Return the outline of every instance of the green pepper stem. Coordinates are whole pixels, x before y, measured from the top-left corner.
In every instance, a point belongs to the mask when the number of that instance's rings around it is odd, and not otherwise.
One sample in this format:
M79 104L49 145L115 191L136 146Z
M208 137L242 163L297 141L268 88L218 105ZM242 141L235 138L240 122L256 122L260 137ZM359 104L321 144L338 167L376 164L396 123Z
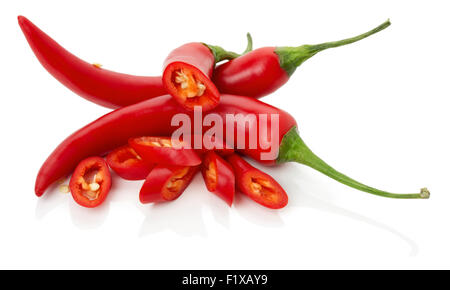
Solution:
M213 54L215 59L215 63L217 63L226 60L231 60L249 52L253 49L253 42L250 33L247 33L247 46L243 54L239 54L231 51L228 51L223 48L219 46L211 45L204 43L202 44L208 47Z
M329 42L313 45L309 45L309 50L315 53L319 52L326 49L331 48L337 47L353 43L368 37L387 28L391 24L389 19L377 27L367 32L354 37L345 39L338 41Z
M247 46L245 50L242 54L243 55L253 50L253 43L252 38L250 33L247 33L246 38L247 36Z
M299 66L305 61L317 53L326 49L331 48L337 47L353 43L368 37L374 34L387 28L391 24L389 19L383 23L375 28L367 32L351 38L344 39L339 41L327 42L319 44L313 45L304 45L296 47L277 47L274 52L278 55L280 62L280 66L287 72L289 76L293 74L298 66Z
M292 127L284 136L280 145L279 155L277 161L279 163L293 161L309 166L314 169L341 183L359 190L376 195L390 198L413 199L417 198L420 199L428 199L431 193L425 188L421 189L420 193L404 194L399 194L383 191L363 184L339 172L330 166L312 152L303 141L299 135L296 127Z

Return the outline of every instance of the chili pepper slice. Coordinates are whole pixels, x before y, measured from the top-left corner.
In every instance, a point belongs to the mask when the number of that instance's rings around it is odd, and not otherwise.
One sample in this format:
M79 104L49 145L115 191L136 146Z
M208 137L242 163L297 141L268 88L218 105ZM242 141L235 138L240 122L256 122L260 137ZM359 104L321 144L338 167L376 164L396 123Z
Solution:
M69 187L74 200L80 205L84 207L91 208L96 207L103 203L107 196L111 187L111 176L107 165L103 158L97 157L89 157L80 162L76 168L70 180Z
M202 174L207 188L210 192L214 193L222 199L231 207L234 199L235 191L235 176L232 168L227 162L214 152L211 151L206 154L202 166Z
M140 180L145 179L153 168L153 164L145 161L138 155L134 149L127 145L118 148L114 150L107 155L106 160L110 168L118 175L123 178L127 180Z
M168 93L173 96L178 103L188 110L193 110L195 106L201 106L203 111L211 110L219 104L220 94L213 82L211 80L215 64L223 60L237 58L239 55L233 52L225 51L222 47L209 45L203 43L193 42L181 46L175 49L169 54L164 63L164 69L162 78L164 86ZM247 33L248 42L248 46L245 52L252 49L251 37Z
M173 143L170 137L152 137L146 136L144 137L133 138L129 140L129 145L145 160L149 162L167 165L194 166L201 164L201 160L192 148L185 148L189 145L181 141L177 141L177 145Z
M26 18L23 16L18 16L18 22L31 48L39 61L49 73L65 86L77 94L90 101L109 108L116 108L140 102L147 99L166 94L161 77L136 76L127 74L118 73L101 68L97 65L86 62L72 54L61 46Z
M193 167L179 166L173 166L157 165L150 173L146 179L140 191L140 195L139 196L141 203L146 203L170 201L177 199L191 182L195 174L198 170L198 166Z
M388 19L387 21L370 31L355 37L333 42L329 42L315 45L304 45L296 47L266 47L260 48L222 64L216 67L213 77L213 81L220 92L222 93L242 95L259 98L272 93L286 83L297 68L305 61L319 52L326 49L345 45L356 42L380 31L391 25Z
M212 112L217 114L221 118L223 125L223 132L228 132L225 127L238 125L238 129L224 139L233 138L235 148L238 138L245 138L247 144L254 132L257 140L266 139L271 140L268 147L263 148L259 141L254 149L248 146L243 149L238 149L238 151L260 162L268 165L292 161L307 165L340 182L356 189L380 196L395 198L429 198L430 193L425 187L419 193L407 194L396 194L379 190L356 181L333 169L310 150L299 136L295 119L286 112L257 100L249 97L222 95L221 103ZM157 135L168 136L177 128L171 126L172 117L177 114L186 112L169 96L162 96L114 111L89 124L71 135L56 148L43 164L36 179L35 190L37 196L41 196L49 185L72 171L79 161L89 156L101 155L127 142L128 138L135 136ZM272 117L268 117L265 126L267 130L261 134L259 128L261 118L235 118L239 114L278 116L273 123ZM276 153L272 156L262 154L272 150ZM193 112L187 115L193 120ZM233 119L230 125L229 119Z
M273 209L279 209L285 207L288 202L288 196L284 190L272 177L251 165L243 159L238 154L234 154L227 157L227 159L234 171L236 176L236 184L238 189L245 194L258 203L266 207Z

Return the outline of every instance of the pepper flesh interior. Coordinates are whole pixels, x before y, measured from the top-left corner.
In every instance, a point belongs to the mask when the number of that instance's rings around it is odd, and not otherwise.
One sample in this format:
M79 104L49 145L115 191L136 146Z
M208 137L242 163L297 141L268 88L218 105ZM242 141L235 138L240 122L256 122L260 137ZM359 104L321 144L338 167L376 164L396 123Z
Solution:
M78 178L78 184L80 185L81 189L81 194L85 197L92 201L98 199L98 197L100 193L101 184L103 180L103 179L97 168L92 168L87 170L85 174L84 174Z
M185 182L184 178L188 175L190 169L189 167L185 167L175 172L167 183L165 187L167 189L166 191L165 198L169 200L170 200L176 197L178 193L182 188L184 186Z
M274 202L275 203L279 201L279 196L277 193L275 188L270 181L262 178L252 177L251 179L250 188L251 192L256 195L261 197L268 201Z
M135 162L135 159L140 160L142 159L133 148L129 147L122 151L119 151L117 155L115 156L117 162L123 164Z
M199 97L203 95L206 89L206 87L202 82L198 81L192 73L188 70L179 69L181 70L176 70L173 74L174 83L177 88L178 92L183 99Z
M206 173L206 176L209 182L208 182L211 188L211 190L214 190L216 186L217 182L217 171L216 166L214 162L209 162L208 166L205 173Z
M162 147L179 149L182 148L187 147L187 143L181 140L172 140L171 138L155 137L141 137L138 139L138 143L143 144L150 146L162 148Z
M171 141L167 139L155 139L154 141L150 141L150 145L157 147L172 147Z

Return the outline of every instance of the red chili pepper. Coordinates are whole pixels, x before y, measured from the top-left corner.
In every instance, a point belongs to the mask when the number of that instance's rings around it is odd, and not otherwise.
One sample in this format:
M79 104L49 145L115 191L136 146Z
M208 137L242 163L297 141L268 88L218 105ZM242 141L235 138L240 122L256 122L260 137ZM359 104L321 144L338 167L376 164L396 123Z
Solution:
M317 53L323 50L348 44L358 41L382 30L390 25L389 19L383 24L368 32L355 37L333 42L329 42L315 45L304 45L296 47L268 47L260 48L230 61L220 65L215 69L213 79L214 83L221 93L244 95L256 98L260 98L273 92L279 88L287 82L298 66Z
M140 180L145 179L153 168L153 164L145 161L138 155L134 149L127 145L118 148L114 150L107 155L106 160L110 168L117 174L121 177L127 180Z
M209 151L206 155L204 159L202 169L202 173L206 186L209 191L214 193L222 199L231 207L234 199L235 191L235 176L233 170L229 164L218 155L212 151Z
M149 162L167 165L190 166L196 166L201 164L201 160L192 148L183 148L188 145L180 141L178 144L172 144L172 141L170 137L139 137L137 138L133 138L129 140L129 145L145 160Z
M256 168L252 166L238 155L234 154L228 157L227 159L235 172L237 188L242 192L258 203L266 207L273 209L279 209L285 207L288 202L288 196L284 190L272 177Z
M163 96L116 110L91 123L74 133L61 143L46 160L40 170L36 181L35 190L37 195L41 196L49 185L72 171L78 162L89 156L99 156L127 142L129 138L148 135L159 136L168 136L177 128L171 127L172 117L176 114L186 112L169 96ZM273 140L268 148L264 150L258 141L255 149L239 149L238 151L256 160L266 164L275 164L289 161L293 161L307 165L338 181L351 187L377 195L395 198L429 198L429 192L424 188L419 194L395 194L378 190L360 183L336 171L314 154L306 145L298 134L297 125L293 117L284 111L249 97L222 95L221 102L212 112L217 114L222 120L224 127L228 126L226 115L250 114L277 115L279 122L279 127L272 123L272 118L267 117L267 132L272 132L272 124L276 129L274 136L262 136L257 128L260 118L236 118L236 123L240 124L231 136L227 136L226 140L233 136L235 142L240 138L245 137L247 146L251 135L255 132L257 140L263 139L278 138L279 142L275 145ZM268 160L262 160L261 154L271 150L275 150L275 156Z
M140 191L140 201L145 204L146 203L169 201L177 199L183 192L192 180L195 174L198 170L198 166L194 167L172 166L157 165L150 173L146 179Z
M164 63L164 69L162 78L164 86L168 93L174 97L176 101L182 105L186 110L193 110L195 106L201 106L204 112L212 109L219 104L220 94L211 79L215 65L219 61L234 59L240 55L233 52L226 51L220 47L196 42L186 44L179 47L174 50L169 54ZM244 52L244 54L252 49L252 41L250 35L247 33L248 44L247 48Z
M31 48L40 62L48 72L60 82L72 91L90 101L109 108L116 108L140 102L141 101L166 94L160 75L159 77L136 76L109 71L84 61L72 54L61 46L37 27L33 23L23 16L18 16L18 22Z
M107 196L111 187L111 176L106 162L101 157L89 157L80 162L76 168L71 178L69 186L72 195L75 201L81 206L91 208L96 207L103 203Z

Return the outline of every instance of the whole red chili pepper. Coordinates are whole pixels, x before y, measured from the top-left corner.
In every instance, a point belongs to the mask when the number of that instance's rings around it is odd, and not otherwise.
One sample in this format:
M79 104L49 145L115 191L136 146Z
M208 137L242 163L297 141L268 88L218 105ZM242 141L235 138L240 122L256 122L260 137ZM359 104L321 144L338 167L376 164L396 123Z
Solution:
M109 108L117 108L134 104L152 98L166 94L161 76L137 76L115 72L103 69L97 65L91 64L82 60L69 52L31 22L23 16L18 16L18 22L29 44L39 61L49 73L65 86L77 94L90 101ZM235 53L226 51L218 46L209 45L197 43L197 46L210 58L212 54L214 60L219 60L230 59L239 55ZM247 34L248 43L247 48L244 53L252 50L252 41L251 36Z
M185 166L196 166L201 164L201 159L192 148L182 148L187 146L179 142L179 144L172 144L172 141L170 137L144 137L131 138L128 143L145 161L157 164Z
M271 176L252 166L238 155L236 154L231 154L227 159L231 165L236 175L236 184L239 190L258 203L266 207L274 209L279 209L285 207L288 202L288 196L284 190Z
M30 46L38 59L45 69L60 82L75 93L92 102L110 108L116 108L136 103L147 99L166 94L160 77L137 76L119 73L103 69L99 67L84 61L72 54L61 46L26 18L22 16L18 16L18 22Z
M203 43L193 42L181 46L173 50L168 56L164 62L164 69L162 78L165 89L187 110L193 110L195 106L201 106L204 112L212 109L218 105L220 98L220 94L211 79L215 65L219 61L233 59L239 56L238 54L226 51L222 47L208 45ZM250 34L247 34L248 39ZM249 38L249 44L251 43Z
M79 205L90 208L96 207L103 203L107 196L111 187L111 177L108 166L102 158L98 157L89 157L80 162L76 168L70 180L70 184L69 185L71 193L74 199Z
M370 31L355 37L333 42L329 42L315 45L304 45L296 47L263 47L218 66L214 71L213 80L220 92L222 93L243 95L258 98L265 96L275 91L287 82L298 66L317 53L323 50L348 44L361 40L384 29L390 25L390 20L387 21Z
M211 192L215 194L222 199L231 207L234 199L235 191L235 176L232 167L223 159L213 151L209 151L204 158L202 166L202 173L207 189Z
M177 199L183 192L190 183L198 170L198 166L192 167L175 166L157 165L150 173L146 179L140 191L139 196L141 203L146 203L170 201Z
M293 161L307 165L342 183L354 188L376 195L395 198L429 198L429 193L425 188L416 194L395 194L379 190L360 183L342 174L331 167L314 154L306 145L298 134L296 121L293 117L284 111L252 98L232 95L222 95L221 103L212 112L221 118L225 133L227 125L233 128L237 122L237 130L233 130L230 136L226 135L226 140L233 138L235 147L239 136L245 138L247 144L251 138L252 134L256 134L257 139L263 139L278 138L278 144L269 143L270 147L264 148L266 144L257 143L255 149L248 146L237 150L265 164L274 164ZM36 181L35 190L37 195L41 196L49 185L73 170L77 163L88 156L101 155L125 143L132 137L150 135L162 136L171 134L176 128L171 126L172 117L176 114L186 112L169 96L163 96L116 110L91 123L74 133L61 143L46 160L40 170ZM272 118L267 118L267 132L272 132L272 126L276 126L274 136L265 136L257 130L260 118L234 118L231 124L226 124L231 121L226 115L236 116L240 115L278 115L279 126L273 123ZM276 149L276 154L271 158L261 153L266 153L272 149ZM210 128L203 128L204 132Z
M138 180L145 179L148 175L154 166L154 164L145 161L138 155L134 149L127 145L118 148L114 150L107 155L106 160L111 169L118 175L123 178L127 180Z

